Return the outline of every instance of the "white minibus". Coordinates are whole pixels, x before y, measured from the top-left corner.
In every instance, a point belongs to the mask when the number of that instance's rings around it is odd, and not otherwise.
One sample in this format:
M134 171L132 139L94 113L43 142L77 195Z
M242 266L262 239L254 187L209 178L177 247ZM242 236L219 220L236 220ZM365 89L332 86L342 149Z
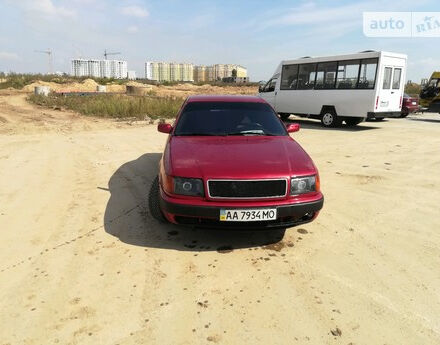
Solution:
M269 103L284 120L292 114L299 116L320 119L323 126L328 127L340 126L343 121L350 126L356 125L366 118L381 120L386 117L399 117L401 111L406 73L407 55L380 51L365 51L353 54L312 58L306 57L294 60L282 61L269 81L259 89L259 95Z

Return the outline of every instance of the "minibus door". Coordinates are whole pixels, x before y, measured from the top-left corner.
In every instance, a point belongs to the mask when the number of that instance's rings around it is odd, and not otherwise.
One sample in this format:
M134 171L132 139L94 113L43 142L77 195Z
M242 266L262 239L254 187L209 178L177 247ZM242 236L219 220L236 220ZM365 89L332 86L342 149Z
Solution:
M402 84L403 67L386 65L384 68L383 74L382 89L380 93L378 107L377 111L382 112L393 112L400 111L401 108Z
M278 76L274 76L267 82L265 86L261 89L259 94L262 99L266 100L275 110L276 100L276 96L277 92L276 89L276 85L278 78Z

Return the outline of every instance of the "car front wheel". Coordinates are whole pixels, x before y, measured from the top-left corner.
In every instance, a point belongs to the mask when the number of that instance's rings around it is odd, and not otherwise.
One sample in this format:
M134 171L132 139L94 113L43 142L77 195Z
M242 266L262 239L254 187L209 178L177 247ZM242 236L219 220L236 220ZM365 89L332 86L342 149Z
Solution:
M402 112L401 113L400 118L404 118L408 116L409 115L409 111L408 108L404 107L406 108L402 108Z
M148 199L148 203L150 214L151 214L153 218L160 222L166 222L166 220L160 208L160 203L159 180L158 175L154 180L151 186Z

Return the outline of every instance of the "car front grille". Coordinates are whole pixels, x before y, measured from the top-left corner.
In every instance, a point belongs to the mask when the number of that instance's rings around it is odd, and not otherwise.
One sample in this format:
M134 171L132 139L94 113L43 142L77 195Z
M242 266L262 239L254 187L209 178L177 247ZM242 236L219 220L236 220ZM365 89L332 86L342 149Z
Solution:
M208 180L208 192L210 197L215 198L267 198L282 197L286 195L287 187L287 183L286 179L273 179L269 180Z

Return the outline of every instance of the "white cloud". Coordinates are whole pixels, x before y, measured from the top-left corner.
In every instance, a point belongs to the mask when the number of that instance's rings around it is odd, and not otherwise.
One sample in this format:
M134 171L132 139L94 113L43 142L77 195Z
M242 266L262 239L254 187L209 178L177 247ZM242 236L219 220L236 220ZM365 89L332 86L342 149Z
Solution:
M127 7L123 7L121 12L125 15L130 16L142 18L146 17L150 14L149 13L146 9L139 6L125 6Z
M129 26L127 29L127 32L130 33L137 33L139 30L137 26L131 25L133 26Z
M76 15L75 11L66 8L61 6L55 6L52 0L27 0L22 3L23 8L27 11L40 14L48 16L69 17L73 17Z
M440 59L438 58L427 57L416 61L409 61L409 65L412 66L422 66L427 67L432 69L437 68L440 64Z
M373 0L365 1L366 0L346 5L333 5L324 7L312 1L284 11L281 13L276 13L269 19L262 22L262 28L265 29L269 27L282 26L299 26L304 25L325 28L326 24L333 25L337 25L342 23L346 26L354 27L362 22L362 13L365 11L373 11L379 8L383 11L395 10L395 3L384 3L383 0ZM400 10L404 11L414 7L412 0L402 0L399 2ZM421 4L425 3L429 0L419 0L418 3Z
M0 50L0 60L18 60L20 59L18 55L14 53L6 52L1 52Z

